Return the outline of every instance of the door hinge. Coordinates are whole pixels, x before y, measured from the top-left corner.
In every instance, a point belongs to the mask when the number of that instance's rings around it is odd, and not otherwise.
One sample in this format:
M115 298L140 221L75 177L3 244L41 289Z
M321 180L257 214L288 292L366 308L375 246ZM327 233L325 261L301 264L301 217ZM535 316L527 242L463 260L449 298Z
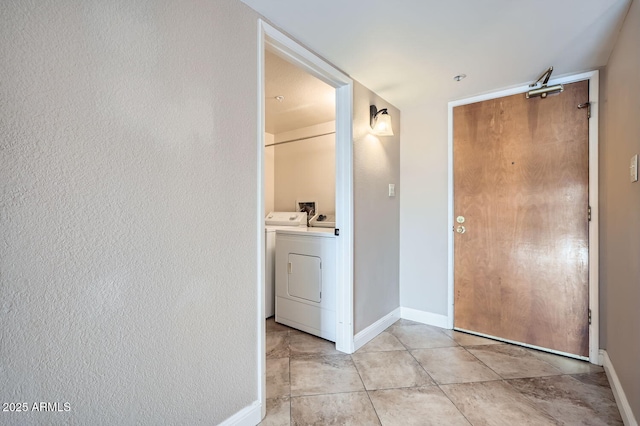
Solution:
M587 108L587 117L590 118L591 118L591 103L589 102L585 102L587 103L582 103L577 106L578 110L579 109Z
M591 206L588 206L588 221L591 221L592 217L591 210Z
M334 234L335 236L339 236L340 231L337 227L335 230L334 228Z
M591 325L592 321L592 313L590 308L588 311L588 324Z

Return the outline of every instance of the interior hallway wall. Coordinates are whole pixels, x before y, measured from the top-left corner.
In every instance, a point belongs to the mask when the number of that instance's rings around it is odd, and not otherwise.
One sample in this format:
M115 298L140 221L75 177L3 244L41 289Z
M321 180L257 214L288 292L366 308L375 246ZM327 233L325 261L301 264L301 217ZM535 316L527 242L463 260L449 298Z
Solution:
M0 1L0 147L2 162L0 169L0 400L6 402L69 402L70 412L0 413L2 425L47 424L123 425L128 424L217 424L257 400L257 182L257 14L237 0L196 1L139 0L81 1Z
M409 308L438 315L447 315L448 281L448 190L447 111L448 105L446 100L427 99L423 105L403 109L402 121L404 130L401 153L401 178L403 185L403 195L401 199L400 274L400 303L403 308Z
M400 185L400 163L401 117L399 110L359 83L354 82L353 154L354 158L354 273L355 277L354 290L354 334L361 331L400 306L399 293L399 274L400 198L402 191ZM371 134L369 105L376 105L379 109L387 107L392 118L394 136L377 137ZM388 184L395 184L396 192L395 197L388 197Z
M640 153L640 33L640 4L637 0L632 3L622 29L602 78L603 88L601 97L604 101L603 116L601 120L600 160L600 263L601 347L606 349L636 418L640 419L640 311L640 182L631 183L629 177L630 157Z
M274 157L275 164L274 179L275 190L274 203L276 211L295 211L296 201L304 199L311 201L315 200L320 213L327 214L335 214L335 134L323 135L335 131L335 121L332 121L275 135L275 143L302 138L311 138L293 142L276 145Z

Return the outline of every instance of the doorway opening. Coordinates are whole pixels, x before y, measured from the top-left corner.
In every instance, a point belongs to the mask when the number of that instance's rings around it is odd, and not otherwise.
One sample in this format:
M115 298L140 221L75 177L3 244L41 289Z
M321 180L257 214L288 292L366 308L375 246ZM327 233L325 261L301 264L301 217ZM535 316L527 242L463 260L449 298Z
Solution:
M259 243L257 249L259 267L258 272L258 304L257 309L258 361L259 399L262 403L263 417L266 409L265 294L265 210L266 206L265 193L265 87L265 58L269 55L275 55L279 60L283 60L321 81L334 89L335 95L335 227L338 232L335 248L336 254L336 326L335 335L336 349L346 353L353 353L353 165L352 128L353 106L353 81L347 76L261 19L259 23L258 62L258 133L257 137L258 151L258 197L257 226Z
M265 318L273 317L276 322L334 342L336 329L335 288L335 203L336 199L335 166L335 89L267 49L265 53L265 225L266 229L265 286Z

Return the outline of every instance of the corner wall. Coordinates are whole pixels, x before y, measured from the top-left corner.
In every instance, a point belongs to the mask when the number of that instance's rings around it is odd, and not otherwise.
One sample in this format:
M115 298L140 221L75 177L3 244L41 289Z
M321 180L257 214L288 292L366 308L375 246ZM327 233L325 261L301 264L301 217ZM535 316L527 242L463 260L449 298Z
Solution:
M400 147L401 123L399 110L357 82L354 82L354 119L353 123L354 141L354 291L354 334L356 334L399 307L399 230L401 186L400 181ZM393 136L378 137L370 133L369 105L376 105L379 109L387 107L392 118ZM388 184L395 184L396 193L395 197L388 197Z
M62 412L0 413L2 425L47 424L217 424L257 401L257 204L257 14L237 0L195 1L101 1L41 0L34 2L0 2L0 147L2 162L0 169L0 402L57 402Z
M602 98L604 102L600 143L600 291L601 319L600 330L601 346L606 349L636 419L640 418L640 281L640 182L631 183L629 177L630 157L640 153L640 59L640 2L636 0L631 3L629 11L603 76Z
M430 315L447 316L448 280L448 178L447 101L429 98L427 104L403 109L403 144L401 152L403 195L401 200L400 271L400 303L402 307L424 312Z

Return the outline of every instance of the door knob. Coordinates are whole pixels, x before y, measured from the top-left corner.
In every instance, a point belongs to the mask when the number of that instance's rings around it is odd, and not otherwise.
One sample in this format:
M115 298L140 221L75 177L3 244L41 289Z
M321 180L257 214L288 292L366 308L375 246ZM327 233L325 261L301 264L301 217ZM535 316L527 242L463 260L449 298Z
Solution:
M466 228L465 227L461 225L456 228L456 232L460 234L464 234L466 232Z

